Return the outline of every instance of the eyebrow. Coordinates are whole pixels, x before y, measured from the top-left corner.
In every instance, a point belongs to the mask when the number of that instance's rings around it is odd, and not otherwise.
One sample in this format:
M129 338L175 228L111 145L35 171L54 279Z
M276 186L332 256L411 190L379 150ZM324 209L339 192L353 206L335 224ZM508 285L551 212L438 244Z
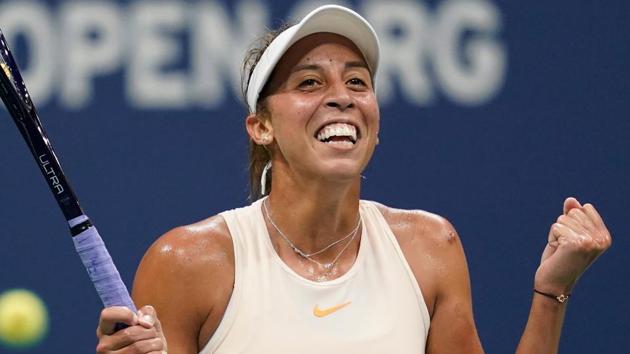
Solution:
M369 71L369 69L365 62L359 61L354 61L350 62L346 62L345 67L346 69L355 68L363 68Z
M295 66L291 72L295 73L296 72L302 71L309 70L317 71L321 69L321 67L320 65L312 64L303 64Z
M292 73L308 70L318 71L321 70L321 66L316 64L301 64L293 68ZM361 61L351 61L345 63L345 69L358 68L363 68L369 71L369 69L365 63Z

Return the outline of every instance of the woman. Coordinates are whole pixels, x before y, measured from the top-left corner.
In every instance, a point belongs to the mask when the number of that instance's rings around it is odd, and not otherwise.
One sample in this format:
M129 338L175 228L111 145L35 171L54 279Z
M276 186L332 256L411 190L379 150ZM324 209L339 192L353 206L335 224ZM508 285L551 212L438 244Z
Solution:
M379 111L374 91L374 80L379 58L378 41L370 25L356 13L338 6L325 6L313 11L298 24L267 36L260 47L251 51L246 62L245 95L249 109L246 125L251 141L252 206L226 212L189 226L177 228L162 236L148 251L138 269L133 292L135 302L142 307L137 315L124 308L103 309L97 333L99 353L384 353L483 353L473 319L468 271L462 246L455 230L444 218L425 212L400 210L360 199L361 175L378 143ZM564 212L551 227L547 245L535 277L533 300L529 319L518 348L518 353L554 353L557 349L567 298L580 275L611 243L610 235L594 207L569 197L564 204ZM131 326L115 333L113 329L118 321Z

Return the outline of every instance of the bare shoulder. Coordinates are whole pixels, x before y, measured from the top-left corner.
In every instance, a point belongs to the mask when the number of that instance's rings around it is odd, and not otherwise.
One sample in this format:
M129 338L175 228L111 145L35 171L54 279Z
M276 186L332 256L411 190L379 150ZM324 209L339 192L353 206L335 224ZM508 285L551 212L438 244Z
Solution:
M470 290L470 281L464 251L459 237L452 224L443 217L422 210L403 210L377 205L395 235L421 290L431 318L431 325L427 342L426 353L483 353L474 323Z
M196 223L172 229L156 240L146 252L137 271L133 289L134 300L139 307L146 304L154 306L162 323L170 348L172 343L187 343L191 346L193 340L197 348L206 341L214 331L222 316L231 295L234 281L234 255L231 237L226 224L221 216L214 216Z
M420 242L424 245L443 246L451 245L458 242L458 236L456 231L452 224L445 218L436 214L421 210L409 210L390 207L382 204L376 203L378 208L390 226L400 243L407 242L412 242L416 243Z
M391 228L410 267L421 289L430 314L433 314L437 297L450 286L449 281L454 278L450 272L459 272L462 264L466 265L462 246L458 235L452 224L444 217L422 210L406 210L389 207L381 204L376 205Z
M189 225L177 227L169 231L156 240L146 252L139 267L137 276L152 275L143 272L161 271L154 276L164 277L173 274L180 276L193 276L211 271L218 267L223 268L233 262L233 249L230 234L226 224L221 216L214 216L202 221Z
M196 270L198 266L212 266L218 264L225 265L232 257L233 251L231 237L226 224L221 216L217 215L196 223L175 228L169 231L156 240L148 250L142 262L150 262L154 259L161 263L165 262L170 266L176 266L191 270Z

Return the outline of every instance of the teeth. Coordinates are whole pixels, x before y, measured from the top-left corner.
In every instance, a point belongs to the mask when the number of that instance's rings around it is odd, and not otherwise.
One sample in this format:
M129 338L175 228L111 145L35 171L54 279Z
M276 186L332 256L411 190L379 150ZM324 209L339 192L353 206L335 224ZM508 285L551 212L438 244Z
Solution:
M326 141L325 144L333 144L338 145L351 146L355 144L349 141Z
M346 137L350 138L353 143L357 141L357 131L355 126L349 124L341 123L333 123L322 128L318 134L317 137L318 140L324 142L332 137Z

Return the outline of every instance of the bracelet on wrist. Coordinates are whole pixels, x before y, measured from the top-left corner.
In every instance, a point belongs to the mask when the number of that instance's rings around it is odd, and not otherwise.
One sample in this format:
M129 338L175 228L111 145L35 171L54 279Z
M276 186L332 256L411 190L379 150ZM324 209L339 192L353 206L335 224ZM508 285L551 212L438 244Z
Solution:
M548 293L542 292L534 288L533 291L536 293L552 299L556 300L558 303L563 304L570 298L571 294L564 294L556 295Z

